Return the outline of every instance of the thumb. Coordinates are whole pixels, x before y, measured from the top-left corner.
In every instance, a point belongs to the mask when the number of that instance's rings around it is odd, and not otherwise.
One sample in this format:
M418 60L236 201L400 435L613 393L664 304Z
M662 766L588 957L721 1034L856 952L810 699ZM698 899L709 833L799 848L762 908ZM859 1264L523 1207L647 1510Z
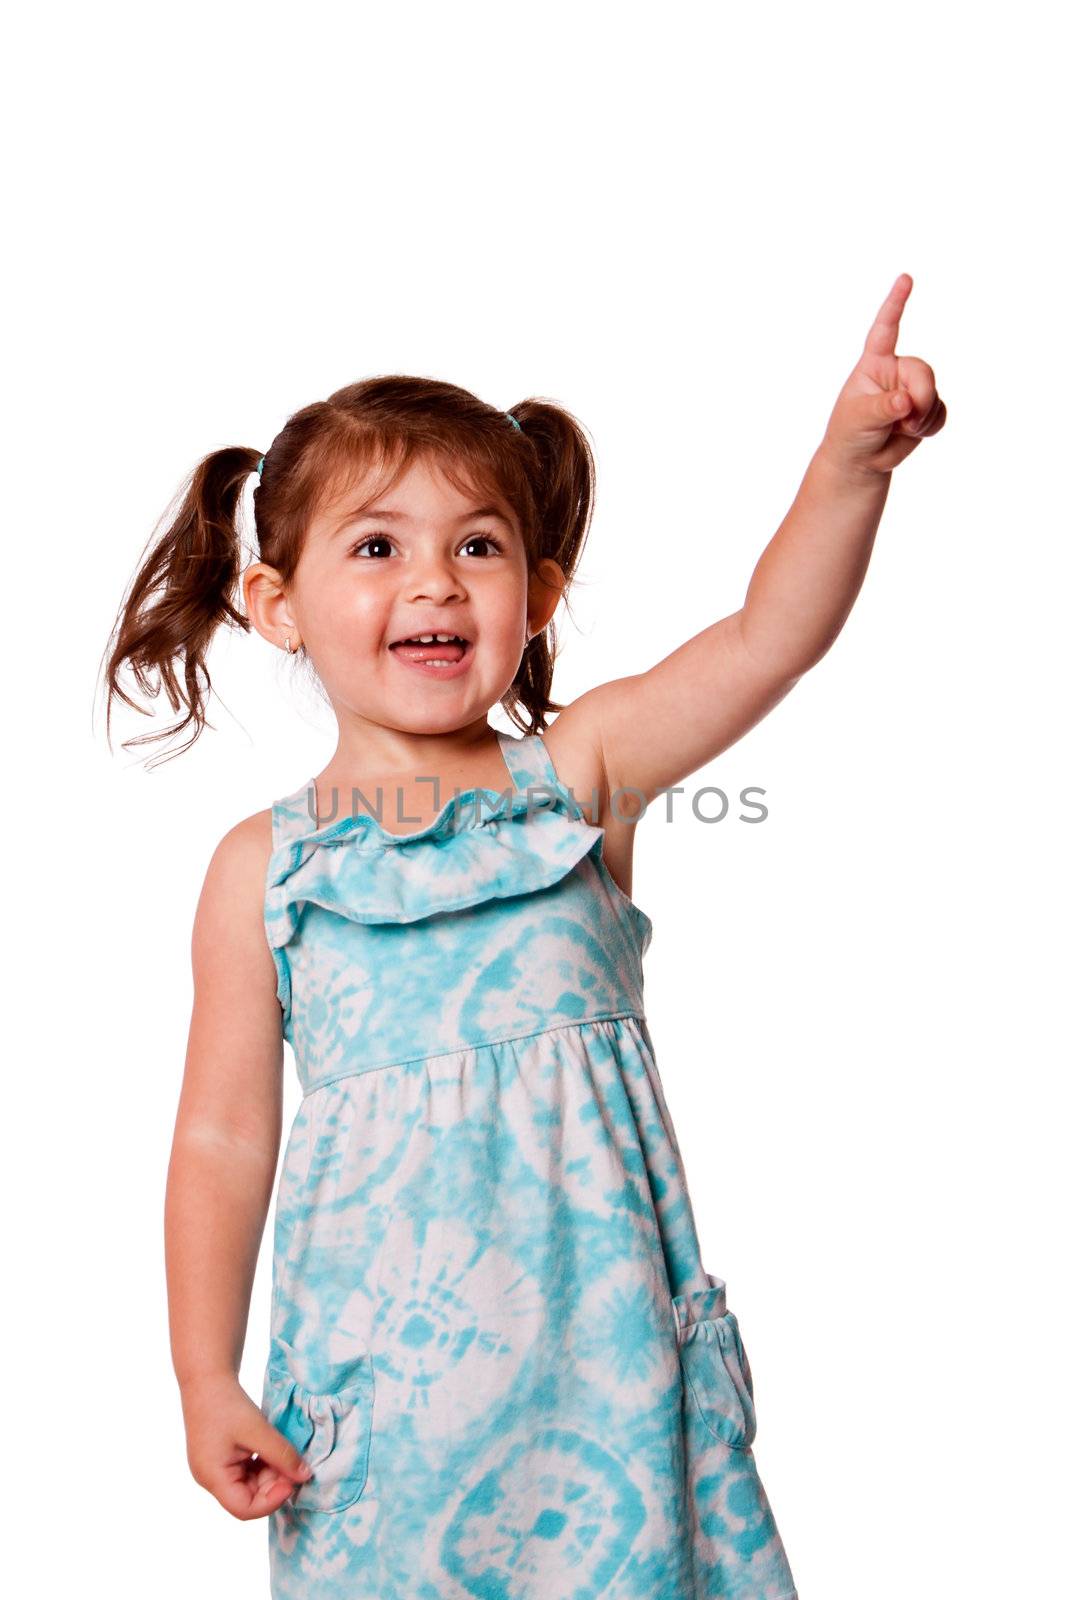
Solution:
M901 420L911 411L913 403L910 395L906 389L898 388L890 391L885 391L877 397L879 420Z
M869 436L881 442L894 423L903 420L912 409L911 397L904 388L880 389L852 395L841 401L840 417L832 420L839 421L844 433L856 440Z
M249 1443L262 1460L296 1482L302 1482L312 1475L312 1469L296 1447L276 1428L264 1418L261 1426L252 1429Z

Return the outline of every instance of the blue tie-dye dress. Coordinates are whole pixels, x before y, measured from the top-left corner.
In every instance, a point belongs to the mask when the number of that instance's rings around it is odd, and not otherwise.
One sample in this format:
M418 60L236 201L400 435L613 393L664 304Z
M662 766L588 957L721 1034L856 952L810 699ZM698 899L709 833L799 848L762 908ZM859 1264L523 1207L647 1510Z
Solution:
M361 805L316 826L313 781L276 803L264 913L284 1022L303 1092L285 1148L276 1204L270 1346L261 1402L266 1415L309 1459L316 1471L269 1519L271 1595L279 1600L786 1600L796 1591L755 1461L752 1374L722 1280L704 1271L680 1152L644 1019L642 962L652 923L613 882L602 860L603 829L589 825L556 773L542 738L498 733L512 789L464 791L418 833L392 835Z

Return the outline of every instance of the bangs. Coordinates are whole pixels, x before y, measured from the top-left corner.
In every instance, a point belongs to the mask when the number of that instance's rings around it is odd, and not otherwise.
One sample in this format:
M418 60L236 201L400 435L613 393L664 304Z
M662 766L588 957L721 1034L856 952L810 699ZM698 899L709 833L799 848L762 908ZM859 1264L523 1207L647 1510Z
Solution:
M366 432L329 448L318 464L318 490L312 505L311 518L332 512L344 503L345 516L358 516L388 492L415 462L424 462L431 471L439 473L456 491L478 504L493 507L522 534L524 518L507 496L492 463L473 454L463 454L435 443L403 436Z

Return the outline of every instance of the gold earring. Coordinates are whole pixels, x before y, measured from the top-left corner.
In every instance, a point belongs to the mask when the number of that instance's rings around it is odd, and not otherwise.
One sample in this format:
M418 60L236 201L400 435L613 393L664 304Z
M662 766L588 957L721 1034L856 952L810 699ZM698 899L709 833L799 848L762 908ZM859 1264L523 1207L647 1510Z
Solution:
M285 645L287 654L293 654L292 649L290 637L286 635Z

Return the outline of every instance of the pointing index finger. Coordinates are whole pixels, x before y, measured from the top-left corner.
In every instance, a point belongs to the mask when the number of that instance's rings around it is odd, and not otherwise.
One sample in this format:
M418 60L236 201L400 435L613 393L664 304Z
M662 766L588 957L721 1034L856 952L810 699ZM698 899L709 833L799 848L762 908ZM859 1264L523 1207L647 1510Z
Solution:
M892 356L895 352L895 347L902 311L913 286L910 275L903 273L898 276L889 294L881 307L867 336L863 353L881 356Z

